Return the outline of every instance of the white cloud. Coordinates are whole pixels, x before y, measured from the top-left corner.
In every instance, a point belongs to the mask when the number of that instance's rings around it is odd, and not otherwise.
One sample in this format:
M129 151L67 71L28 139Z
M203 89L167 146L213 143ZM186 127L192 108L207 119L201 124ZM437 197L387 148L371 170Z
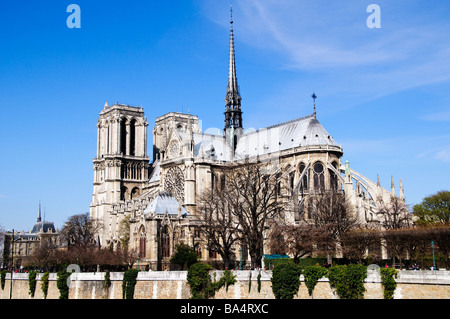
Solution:
M272 50L278 53L279 59L274 61L282 68L300 72L310 71L324 75L332 74L332 82L326 83L329 90L345 92L369 98L376 98L411 88L450 80L450 22L446 19L435 19L436 8L426 7L427 12L417 8L418 4L410 1L378 1L382 11L382 29L367 29L366 20L369 14L366 10L367 3L343 0L339 1L249 0L235 3L237 39L255 47ZM213 21L219 21L225 27L228 21L214 16Z
M439 112L431 113L424 116L421 118L427 121L438 122L446 122L450 121L450 110L446 110L448 111L443 111Z
M436 159L441 161L450 163L450 146L447 146L447 148L445 148L437 152L435 156Z

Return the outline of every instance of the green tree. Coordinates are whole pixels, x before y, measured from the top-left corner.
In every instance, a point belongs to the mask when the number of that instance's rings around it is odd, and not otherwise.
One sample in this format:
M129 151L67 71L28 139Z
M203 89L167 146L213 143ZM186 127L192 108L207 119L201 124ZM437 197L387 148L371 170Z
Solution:
M439 223L450 223L450 191L440 191L435 194L424 198L421 203L413 206L413 212L415 216L419 218L417 223L424 225Z
M183 243L179 243L176 247L176 250L170 260L170 263L173 264L179 265L182 269L187 269L192 265L196 263L198 259L198 256L194 249L187 245Z

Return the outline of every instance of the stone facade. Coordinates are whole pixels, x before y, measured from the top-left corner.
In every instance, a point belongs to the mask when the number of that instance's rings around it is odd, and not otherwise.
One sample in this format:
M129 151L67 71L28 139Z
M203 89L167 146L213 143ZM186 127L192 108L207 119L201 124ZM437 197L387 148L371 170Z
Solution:
M399 271L394 299L450 299L450 271ZM187 271L171 271L153 272L139 272L134 295L135 299L187 299L191 297L190 288L186 280ZM102 287L105 273L76 273L71 276L71 286L69 292L69 299L122 299L122 285L123 273L111 273L111 287L107 290ZM274 299L270 280L272 271L262 271L260 293L257 289L257 281L258 271L234 271L238 281L227 290L223 287L216 293L214 299ZM339 299L325 278L320 279L313 291L313 296L309 295L302 275L298 294L293 298L298 299ZM383 288L378 274L369 274L364 284L367 291L363 294L365 299L383 299ZM22 273L13 275L14 281L12 299L32 299L29 294L28 274ZM49 287L47 299L59 299L59 291L56 285L56 274L52 273L49 277ZM10 274L7 274L4 290L0 290L0 299L10 299ZM40 286L40 279L43 274L38 274L34 299L44 299ZM249 278L251 278L251 287L249 290ZM217 279L222 275L218 270Z

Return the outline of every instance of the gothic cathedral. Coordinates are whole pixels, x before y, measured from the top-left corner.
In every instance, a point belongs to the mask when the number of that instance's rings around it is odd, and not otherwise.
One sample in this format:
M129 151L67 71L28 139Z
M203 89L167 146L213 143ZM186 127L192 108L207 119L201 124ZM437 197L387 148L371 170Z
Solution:
M147 121L142 108L117 103L111 106L105 103L97 124L97 154L93 161L94 165L93 197L90 206L90 216L102 222L102 228L98 236L98 243L103 247L119 248L124 246L139 253L139 263L156 270L164 269L175 249L177 243L184 243L194 248L204 261L218 258L202 239L198 228L197 201L199 194L213 187L220 179L220 169L248 161L275 161L288 176L295 209L285 217L289 223L297 223L303 218L302 209L306 196L314 191L332 187L342 189L351 204L358 219L366 223L377 222L380 202L388 200L395 192L393 181L391 191L381 188L379 181L374 182L350 168L349 163L342 163L343 150L319 122L316 114L314 93L314 113L255 131L244 131L240 94L236 73L233 27L233 19L230 23L229 77L225 98L224 130L215 134L202 132L196 115L171 112L158 117L152 130L153 144L153 157L151 161L147 154ZM400 198L404 199L403 188L400 181Z

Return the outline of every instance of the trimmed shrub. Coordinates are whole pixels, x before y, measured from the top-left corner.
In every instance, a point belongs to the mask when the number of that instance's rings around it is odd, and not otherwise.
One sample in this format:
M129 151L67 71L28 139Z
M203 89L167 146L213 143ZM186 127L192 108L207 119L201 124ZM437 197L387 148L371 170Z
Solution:
M258 294L261 290L261 273L260 271L257 277L257 286Z
M134 299L134 294L135 286L137 281L136 280L139 270L135 269L128 269L128 270L124 272L122 286L122 295L123 299Z
M365 289L363 281L364 281L367 275L367 267L362 265L355 265L351 264L349 265L337 265L329 268L328 272L328 276L330 285L336 292L340 299L362 299L364 296Z
M69 288L67 285L67 280L71 274L65 270L62 270L57 273L57 288L59 289L60 293L59 299L68 299L69 292Z
M380 273L384 290L384 299L393 299L394 292L396 288L397 284L394 278L397 278L398 271L396 269L392 268L380 268Z
M300 284L300 278L301 270L298 266L291 262L287 262L285 263L281 263L274 267L271 280L272 284L272 290L277 300L278 299L292 299L298 292Z
M44 273L41 279L41 289L43 293L45 300L47 297L48 289L49 273L48 271Z
M236 276L232 274L233 273L229 270L227 268L224 272L223 276L221 277L217 283L214 283L214 291L216 291L220 289L220 288L224 286L226 287L226 291L228 291L228 287L233 284L236 283Z
M191 291L192 299L206 299L214 295L214 289L212 285L210 276L208 271L212 270L212 266L202 263L195 263L189 267L187 275L187 281L190 286Z
M35 271L31 271L29 274L29 279L28 277L29 285L29 293L31 297L34 297L35 293L36 285L36 278L37 272Z
M215 295L215 292L225 285L227 291L228 291L228 287L236 282L236 276L232 274L231 270L225 270L223 276L217 282L215 281L216 273L214 273L214 282L211 281L210 271L212 270L212 266L208 264L200 263L195 263L189 268L187 276L187 280L191 290L191 299L206 299Z
M312 293L318 281L318 280L327 275L328 272L326 268L319 266L308 266L304 267L302 272L304 276L305 280L305 285L307 286L309 295L312 296Z
M1 289L4 290L5 283L6 273L9 271L3 270L0 272L1 284Z

